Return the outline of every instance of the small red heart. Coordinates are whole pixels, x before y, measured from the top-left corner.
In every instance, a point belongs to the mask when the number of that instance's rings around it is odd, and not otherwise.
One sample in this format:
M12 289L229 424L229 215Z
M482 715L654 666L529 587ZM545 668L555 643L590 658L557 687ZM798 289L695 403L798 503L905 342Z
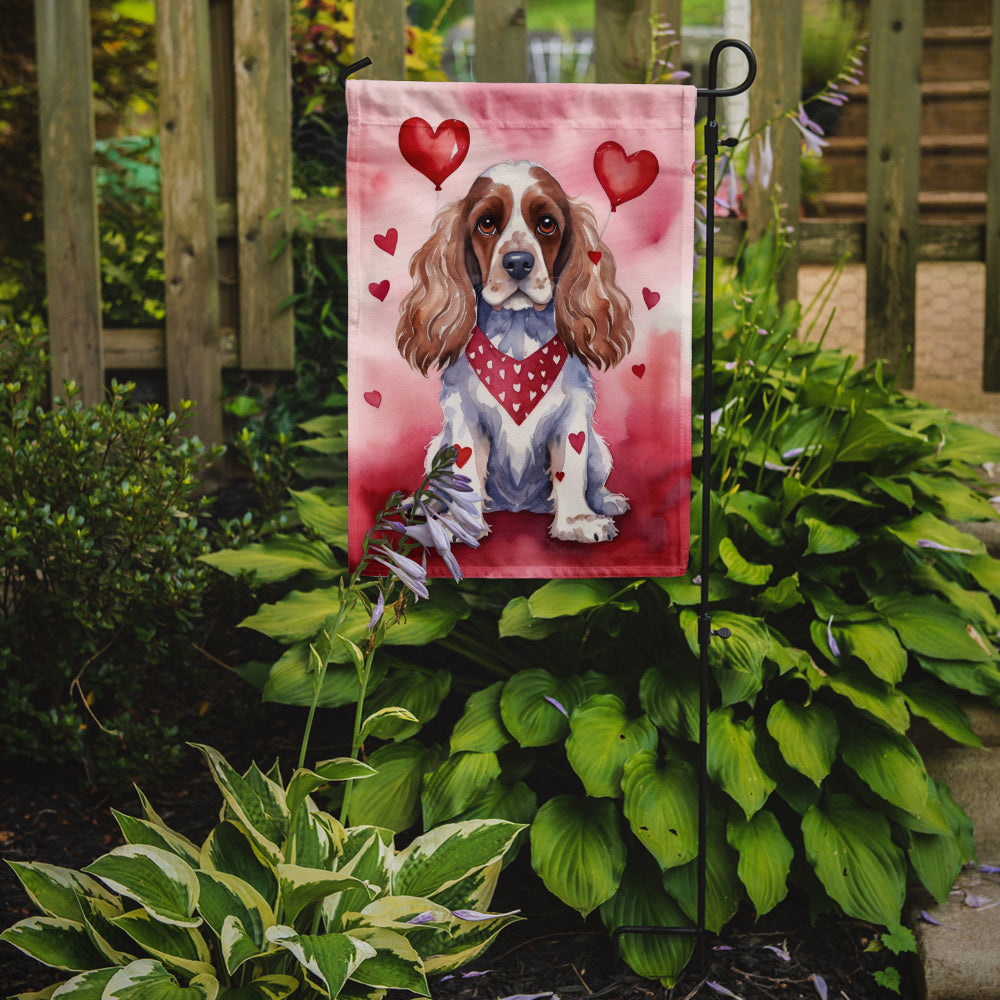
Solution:
M380 392L376 390L364 392L363 397L366 403L376 408L379 408L382 400L382 396Z
M559 471L554 473L555 479L561 482L565 479L565 471Z
M637 378L641 379L645 372L645 364L637 364L632 366L633 373Z
M459 469L465 466L472 454L472 450L471 447L463 447L456 444L455 446L457 453L455 464Z
M569 442L572 447L578 454L582 452L586 436L584 432L570 433L568 437Z
M651 310L661 299L660 293L653 291L648 288L644 287L642 291L643 298L648 310Z
M385 279L380 282L376 282L370 283L368 287L371 294L380 301L384 301L389 291L390 283L388 279Z
M398 239L398 231L394 228L389 228L384 235L378 234L374 235L374 242L377 247L390 255L394 255Z
M588 254L589 259L596 265L599 264L602 258L602 251L589 251Z

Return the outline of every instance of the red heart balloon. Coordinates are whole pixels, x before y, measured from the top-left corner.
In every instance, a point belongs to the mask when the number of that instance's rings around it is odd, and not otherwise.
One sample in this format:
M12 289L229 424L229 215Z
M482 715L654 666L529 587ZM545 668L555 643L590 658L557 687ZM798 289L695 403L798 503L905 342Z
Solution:
M441 190L441 183L455 171L465 158L470 146L470 132L465 122L454 119L444 120L435 131L423 118L414 117L404 121L400 127L398 138L400 151L406 161L435 184L435 190Z
M602 187L610 199L612 212L616 210L617 206L638 196L648 189L657 176L659 167L657 157L650 150L643 150L627 155L619 143L607 140L596 149L594 156L594 170Z

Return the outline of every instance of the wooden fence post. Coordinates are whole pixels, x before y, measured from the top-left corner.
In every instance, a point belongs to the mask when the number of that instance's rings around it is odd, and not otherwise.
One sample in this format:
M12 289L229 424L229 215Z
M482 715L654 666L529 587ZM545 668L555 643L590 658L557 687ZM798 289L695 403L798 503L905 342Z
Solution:
M801 62L802 6L799 0L759 0L751 6L751 40L761 72L749 92L750 132L754 132L770 120L797 106L801 99ZM779 118L771 128L774 167L767 188L763 188L757 178L747 194L748 235L752 241L762 237L774 219L773 201L779 204L780 225L793 228L793 242L777 280L779 297L783 302L796 298L798 293L798 270L800 262L799 229L801 135L793 123Z
M294 369L294 317L290 308L281 306L293 292L290 218L292 159L289 123L291 116L290 13L288 0L244 0L233 5L234 62L236 90L237 222L240 297L239 328L240 365L245 369ZM285 248L275 256L275 248L284 241Z
M372 59L373 65L357 74L381 80L405 80L405 29L406 25L405 0L364 0L355 4L355 57L359 59L366 56Z
M164 224L164 265L166 281L166 349L168 398L171 405L185 398L198 402L191 431L208 443L220 443L223 438L220 383L218 261L208 0L158 0L156 25L159 83L162 192Z
M594 57L597 83L646 83L649 67L650 41L650 20L653 0L595 0L595 46Z
M923 0L871 0L870 19L868 151L867 158L866 265L867 270L865 352L866 362L881 358L900 370L899 387L913 387L915 362L916 280L919 214L919 182Z
M993 0L992 11L991 73L990 90L986 232L985 246L986 276L983 369L983 390L990 392L1000 391L1000 0Z
M101 327L100 275L96 185L94 162L93 84L89 0L35 0L41 151L44 186L44 220L50 352L52 356L51 384L53 395L63 395L63 381L75 381L81 390L80 399L87 406L100 402L105 392Z
M475 54L474 73L477 82L524 82L527 78L527 40L525 10L525 0L474 0L474 22Z

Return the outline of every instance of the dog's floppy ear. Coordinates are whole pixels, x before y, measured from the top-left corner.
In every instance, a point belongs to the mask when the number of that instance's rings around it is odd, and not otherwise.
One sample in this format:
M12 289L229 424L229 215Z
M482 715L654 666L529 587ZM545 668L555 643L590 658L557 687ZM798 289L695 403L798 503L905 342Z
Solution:
M612 367L623 359L631 347L634 330L631 318L631 302L617 282L615 261L611 251L600 239L594 214L588 205L579 199L569 199L570 223L564 247L565 261L556 260L555 318L558 334L569 351L584 360L595 364L602 369ZM595 263L589 255L592 250L600 253L600 259Z
M401 315L396 331L396 342L401 355L425 376L435 362L441 368L458 360L476 325L476 295L473 282L479 278L469 273L466 208L464 201L443 208L436 217L431 236L411 258L409 270L414 285L401 304Z

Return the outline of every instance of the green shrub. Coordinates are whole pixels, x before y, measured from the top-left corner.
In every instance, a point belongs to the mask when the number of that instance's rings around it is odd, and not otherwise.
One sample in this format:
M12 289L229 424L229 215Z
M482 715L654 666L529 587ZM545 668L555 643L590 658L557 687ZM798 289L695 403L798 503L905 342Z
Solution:
M43 408L45 366L40 325L0 323L0 587L0 670L3 674L0 738L6 760L23 759L60 764L83 758L90 768L109 772L146 757L175 753L176 735L166 715L158 714L154 680L165 686L191 662L187 639L197 623L207 574L197 559L207 548L205 529L197 521L205 502L193 499L208 453L201 443L185 434L187 403L178 414L165 414L156 406L129 408L130 386L113 384L105 402L83 407L72 384L51 409Z

